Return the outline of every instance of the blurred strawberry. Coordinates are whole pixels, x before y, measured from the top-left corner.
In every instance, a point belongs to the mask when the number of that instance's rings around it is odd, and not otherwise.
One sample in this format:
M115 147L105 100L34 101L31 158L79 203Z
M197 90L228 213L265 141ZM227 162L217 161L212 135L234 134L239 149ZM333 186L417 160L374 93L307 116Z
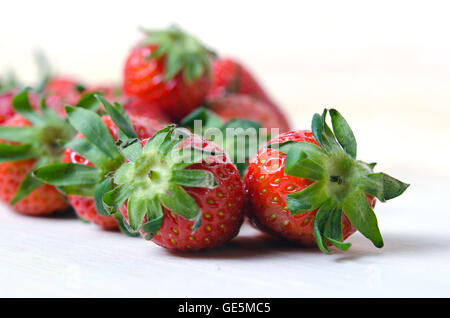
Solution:
M183 32L177 28L173 27L166 30L158 31L146 31L146 38L137 47L132 50L125 63L123 89L126 95L140 98L149 102L156 107L160 108L162 112L168 114L173 120L178 121L197 107L203 102L211 85L210 68L210 62L209 58L213 53L202 45L199 41L192 36Z
M273 112L272 107L265 102L253 96L240 94L231 94L226 96L215 99L210 105L209 109L211 110L222 119L226 121L234 119L244 119L259 123L262 127L267 129L278 128L280 133L288 131L289 127L285 121L284 118Z
M221 58L213 61L212 66L213 80L212 85L207 97L208 101L212 101L222 96L234 93L250 95L257 97L269 105L276 116L278 117L282 124L280 128L287 128L283 130L289 130L289 123L279 106L275 104L248 69L241 64L234 60L229 58Z

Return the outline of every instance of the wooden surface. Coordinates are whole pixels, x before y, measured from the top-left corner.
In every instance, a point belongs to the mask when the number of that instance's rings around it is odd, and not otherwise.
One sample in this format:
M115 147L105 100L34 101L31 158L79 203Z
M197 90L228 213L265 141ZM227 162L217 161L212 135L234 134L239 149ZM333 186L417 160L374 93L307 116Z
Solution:
M102 231L92 225L82 223L69 214L45 218L27 217L16 214L5 207L0 208L0 296L65 297L247 297L399 297L414 296L433 297L450 297L450 230L450 222L446 200L435 190L446 185L436 180L425 180L411 176L414 185L403 197L386 204L378 204L376 210L385 243L385 248L376 249L358 233L351 237L352 247L349 252L337 252L330 256L315 251L286 245L260 233L247 225L243 227L239 236L226 246L213 251L195 254L174 254L141 239L126 237L120 234Z

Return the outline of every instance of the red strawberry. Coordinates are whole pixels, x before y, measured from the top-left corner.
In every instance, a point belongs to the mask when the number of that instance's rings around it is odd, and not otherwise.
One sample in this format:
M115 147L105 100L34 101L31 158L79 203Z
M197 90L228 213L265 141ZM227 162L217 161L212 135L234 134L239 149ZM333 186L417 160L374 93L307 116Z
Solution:
M217 115L224 120L227 121L234 119L243 119L259 123L263 128L267 128L269 131L273 128L278 128L280 133L288 131L289 127L283 118L279 117L276 112L274 113L271 106L253 96L238 94L232 94L216 99L211 103L209 109L213 111Z
M205 171L216 180L217 185L213 187L182 187L189 197L193 198L199 209L199 219L191 220L184 217L175 209L166 207L168 203L163 201L161 226L158 231L146 231L145 224L140 231L142 236L165 248L181 251L192 251L210 248L221 245L237 235L243 220L242 206L243 202L243 187L238 171L226 155L208 157L200 163L189 165L185 168L194 171ZM188 146L193 147L198 150L202 149L208 152L223 153L223 150L211 142L202 139L194 134L181 143L179 147ZM130 212L125 204L120 209L128 221ZM197 230L193 231L196 222L202 222ZM143 220L144 224L149 222L147 215ZM151 196L151 192L145 195ZM167 195L162 193L163 197Z
M289 123L279 106L274 103L247 68L233 59L227 58L213 60L212 65L213 82L207 98L210 102L222 96L235 93L240 94L244 94L254 96L260 99L270 106L275 115L281 123L280 126L285 127L287 131L289 128Z
M6 93L0 94L0 124L2 124L14 116L15 113L12 107L12 97L13 99L15 93L12 91Z
M86 92L86 88L81 84L76 81L69 78L59 77L53 77L47 84L44 89L44 93L48 94L46 101L49 107L53 109L62 116L65 116L64 106L68 104L71 105L76 105L80 99L83 93Z
M270 141L267 147L263 147L251 161L244 181L247 194L248 215L253 223L268 233L299 243L304 246L312 246L315 242L323 252L329 252L327 245L331 244L343 250L348 249L350 245L342 241L358 230L373 242L375 246L382 247L383 243L374 212L375 196L382 201L394 198L404 192L409 186L383 173L373 173L374 164L369 164L356 160L356 141L348 124L336 110L330 109L334 134L325 122L326 110L322 116L316 114L313 119L312 131L294 131L283 134Z
M64 197L55 187L43 184L32 176L32 170L44 164L59 161L62 155L63 150L55 140L67 140L73 137L75 132L72 127L65 122L49 109L41 105L41 113L37 114L33 109L28 99L27 90L23 90L12 99L13 106L17 114L0 127L0 137L3 141L0 145L0 199L4 202L12 205L13 209L21 213L31 215L42 215L65 209L69 207Z
M109 170L105 174L105 169L73 163L63 163L46 166L35 171L35 175L46 182L72 191L78 187L78 191L92 191L98 213L104 216L112 215L120 221L124 212L126 221L122 227L135 232L140 231L145 238L167 248L177 250L197 250L215 247L232 239L238 232L243 219L243 186L236 168L218 146L211 142L203 140L184 129L178 129L173 124L160 130L149 139L142 139L134 130L130 121L119 106L114 107L103 101L106 111L120 129L119 140L116 145L98 116L84 109L67 107L69 121L87 138L78 140L78 149L83 152L83 156L90 156L98 161L103 167L108 166ZM106 156L114 159L105 161ZM67 146L73 148L74 142ZM128 161L124 162L124 155Z
M83 219L98 225L105 229L109 229L110 230L118 228L117 220L111 216L103 216L97 213L94 199L92 197L76 195L68 195L68 198L76 213ZM134 128L139 138L149 138L157 131L163 127L160 123L155 120L145 117L137 117L131 116L130 118ZM95 166L91 162L74 151L70 148L66 148L63 160L63 162L80 164L82 165ZM118 138L118 130L116 126L109 116L102 116L102 120L115 140ZM78 134L76 138L84 138L82 134Z
M126 111L130 114L136 116L140 116L152 118L160 121L164 123L170 123L170 119L167 115L162 112L160 108L145 100L136 97L132 97L127 99L127 100L123 106Z
M209 57L212 53L193 37L176 28L171 28L167 30L147 32L145 40L137 47L132 50L125 63L123 89L126 95L138 97L147 101L154 107L158 107L176 121L180 120L203 102L210 87L211 82Z

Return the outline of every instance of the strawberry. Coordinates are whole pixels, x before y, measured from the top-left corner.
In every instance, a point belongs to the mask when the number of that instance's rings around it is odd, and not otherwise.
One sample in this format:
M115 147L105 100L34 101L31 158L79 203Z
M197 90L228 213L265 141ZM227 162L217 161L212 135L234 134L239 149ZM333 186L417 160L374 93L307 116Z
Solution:
M12 106L12 99L15 95L14 91L11 91L0 94L0 125L7 121L9 119L13 117L15 113Z
M28 96L28 89L23 89L12 100L13 108L17 114L0 127L0 137L3 141L0 145L0 199L4 202L11 204L13 208L20 213L32 215L42 215L69 208L63 195L52 186L46 185L33 177L32 170L45 164L60 161L63 153L63 149L56 140L69 140L74 136L75 132L72 127L45 104L45 100L42 101L39 114L31 106Z
M351 243L342 243L346 238L358 230L379 248L384 245L373 209L376 197L382 202L396 197L403 193L409 185L382 173L373 172L374 165L356 160L356 142L353 133L344 118L336 110L330 109L333 132L326 122L327 109L322 115L315 114L313 118L312 131L307 130L287 132L271 140L266 147L261 148L251 162L244 180L247 197L247 210L249 218L256 226L269 233L298 243L304 246L317 245L323 252L329 253L329 244L346 251Z
M213 59L212 66L212 85L207 97L208 101L212 101L220 97L230 94L241 94L250 95L258 98L270 106L280 124L278 124L284 131L289 129L289 122L278 105L270 98L248 69L238 62L229 58Z
M140 232L145 239L150 240L166 248L180 251L197 250L215 247L232 239L238 232L243 220L243 186L236 168L218 146L172 124L158 131L149 139L142 139L134 130L130 120L119 105L113 106L103 100L106 111L119 129L119 140L115 143L106 126L96 114L81 108L66 107L70 122L87 138L78 140L84 147L78 147L77 152L85 157L89 156L97 161L96 167L69 162L49 165L36 170L35 174L39 179L68 191L92 192L98 213L104 216L112 216L121 221L122 229L129 232ZM107 163L107 170L99 167ZM105 156L112 159L105 161Z
M119 228L115 218L111 216L103 216L98 213L96 208L94 199L90 196L74 195L68 195L68 199L76 212L82 219L93 223L102 227L102 228L110 230ZM151 137L155 132L163 127L160 123L147 117L138 117L130 116L131 121L134 129L137 133L138 137L142 139ZM73 163L95 167L95 165L85 158L70 148L70 144L68 144L64 155L63 162ZM102 120L115 141L118 137L118 129L117 127L108 115L102 116ZM75 139L84 138L82 134L78 134ZM77 144L79 141L75 141Z
M80 99L82 95L86 90L85 86L72 79L63 77L52 77L44 87L44 93L48 95L46 101L49 107L53 109L62 116L65 116L64 110L64 106L68 104L73 105L77 104Z
M126 111L130 114L136 116L147 117L158 120L164 123L169 123L171 120L166 114L161 111L161 109L150 102L137 97L131 97L126 100L123 106Z
M284 116L280 117L277 113L274 113L272 107L266 103L253 96L240 94L231 94L226 96L216 99L210 103L209 108L212 111L222 119L226 121L234 119L243 119L259 123L263 128L272 129L278 128L280 133L288 131L289 127L285 121Z
M146 31L146 38L137 47L132 50L125 63L123 89L125 94L143 99L150 103L153 107L157 107L170 116L172 120L178 121L197 107L203 102L211 85L209 56L213 54L210 50L206 49L198 40L176 28L172 27L166 30L158 31Z

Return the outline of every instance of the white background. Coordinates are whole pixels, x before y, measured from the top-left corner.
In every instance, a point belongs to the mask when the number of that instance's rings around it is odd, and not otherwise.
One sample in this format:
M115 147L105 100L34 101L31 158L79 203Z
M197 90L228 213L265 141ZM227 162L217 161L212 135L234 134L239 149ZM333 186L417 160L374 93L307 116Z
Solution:
M71 219L26 218L14 215L6 207L0 211L0 295L125 296L129 294L147 296L399 296L450 296L449 209L445 199L448 195L450 128L450 76L449 7L446 2L428 1L242 1L19 1L3 2L0 23L0 71L12 69L25 81L32 81L37 76L31 52L37 48L43 48L60 74L68 74L92 83L120 82L123 63L128 51L139 38L137 27L161 28L174 23L193 33L221 54L237 57L252 69L270 93L283 106L297 129L307 129L313 113L321 111L324 106L333 106L340 110L352 126L358 141L359 158L379 162L379 169L413 185L402 197L376 207L386 244L382 250L376 250L359 235L352 236L353 250L329 257L315 252L288 248L261 237L249 228L230 247L202 256L175 256L145 242L127 239L112 233L105 233ZM66 284L67 272L74 271L79 282L73 289ZM144 282L158 285L156 289L144 288ZM185 278L189 269L194 277ZM124 291L120 286L134 288Z

